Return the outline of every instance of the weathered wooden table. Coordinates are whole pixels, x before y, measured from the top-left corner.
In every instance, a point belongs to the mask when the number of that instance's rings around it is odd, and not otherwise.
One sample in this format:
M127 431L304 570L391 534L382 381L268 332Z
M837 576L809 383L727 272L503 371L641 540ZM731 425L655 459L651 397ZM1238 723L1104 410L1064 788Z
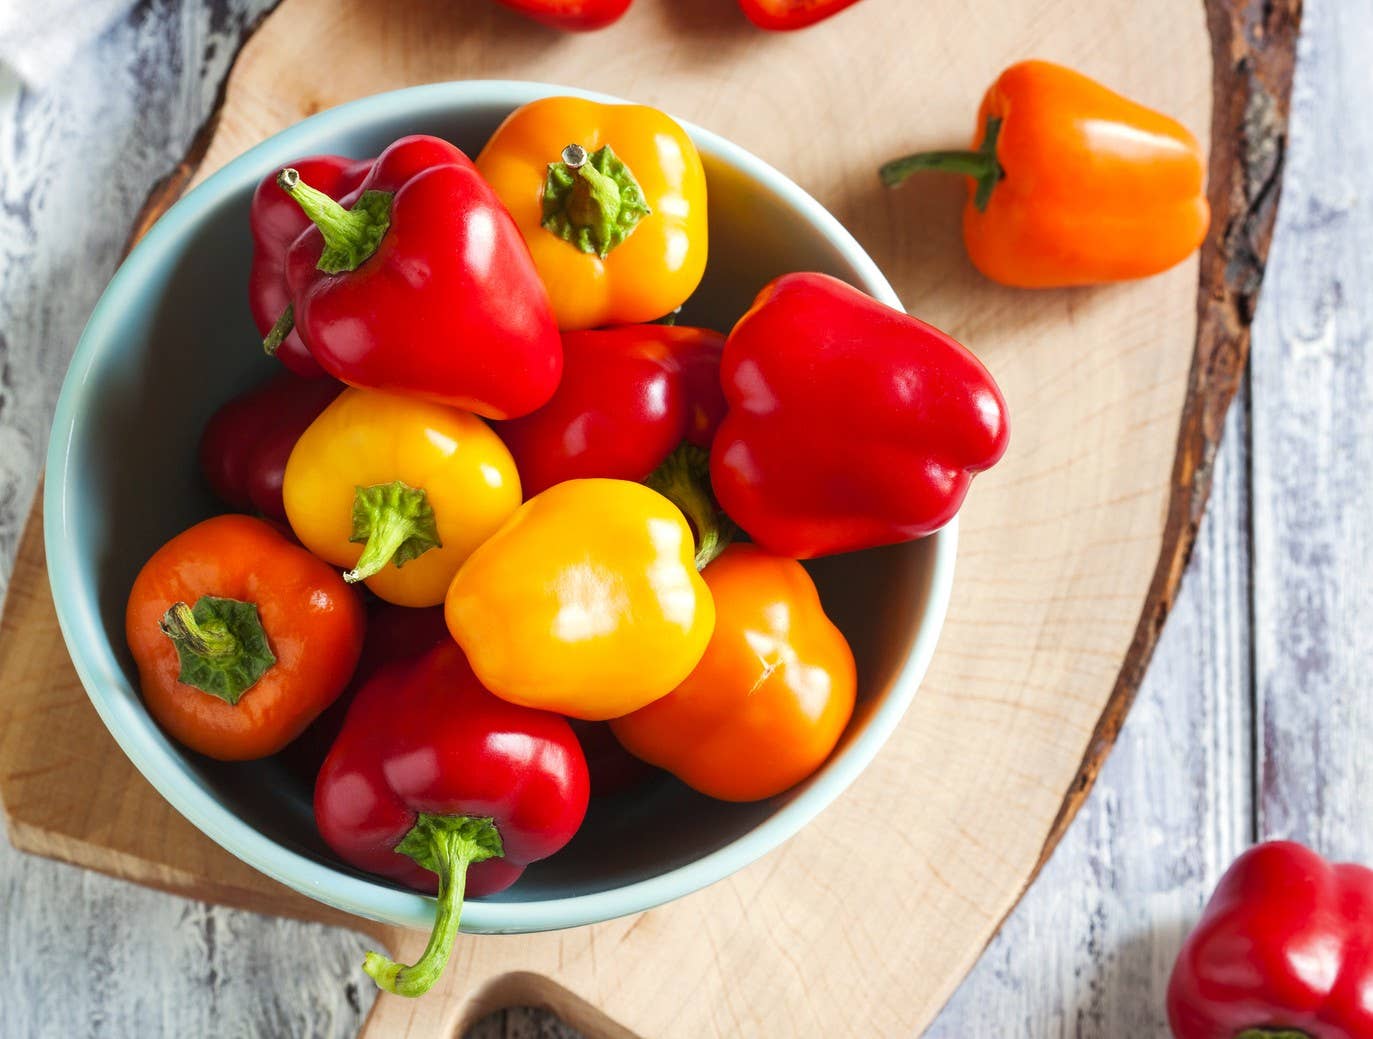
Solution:
M1091 797L1039 879L929 1034L944 1038L1016 1033L1031 1039L1163 1034L1162 994L1176 947L1218 874L1240 849L1261 836L1295 837L1334 855L1373 861L1363 808L1373 791L1373 764L1362 748L1373 729L1373 697L1363 694L1358 668L1373 653L1370 567L1373 563L1373 367L1366 362L1373 313L1373 194L1363 183L1373 159L1373 130L1354 115L1373 103L1364 55L1373 44L1373 7L1337 0L1310 0L1305 14L1279 227L1254 337L1248 386L1231 415L1207 516L1188 576L1137 702ZM118 259L130 219L151 182L180 156L207 113L234 43L268 0L223 0L206 6L151 0L109 30L55 86L35 95L0 73L0 590L4 585L39 470L55 396L80 327ZM0 837L0 1036L165 1034L352 1035L372 997L360 967L364 939L342 932L187 902L14 852ZM477 1026L482 1037L566 1034L547 1015L512 1009Z

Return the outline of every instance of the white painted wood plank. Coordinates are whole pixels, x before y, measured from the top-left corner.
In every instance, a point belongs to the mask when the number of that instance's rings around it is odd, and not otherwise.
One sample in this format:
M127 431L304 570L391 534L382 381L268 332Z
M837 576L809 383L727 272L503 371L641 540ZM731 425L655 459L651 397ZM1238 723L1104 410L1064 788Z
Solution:
M1373 362L1369 358L1373 320L1373 196L1368 173L1373 157L1373 133L1361 115L1373 104L1373 5L1317 0L1306 4L1278 240L1265 291L1252 365L1253 419L1255 660L1261 742L1259 820L1261 835L1301 839L1327 854L1373 862L1373 830L1367 823L1367 805L1373 794L1373 695L1368 691L1373 665Z

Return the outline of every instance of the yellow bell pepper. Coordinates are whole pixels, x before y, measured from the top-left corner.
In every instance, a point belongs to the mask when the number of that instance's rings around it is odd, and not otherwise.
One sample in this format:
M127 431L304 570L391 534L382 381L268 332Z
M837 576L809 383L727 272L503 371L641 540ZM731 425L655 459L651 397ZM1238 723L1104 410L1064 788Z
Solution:
M508 701L588 720L602 720L624 715L671 692L699 663L714 627L714 602L696 567L694 537L681 511L663 496L639 483L606 479L579 479L557 484L526 502L492 538L470 555L450 586L445 607L448 626L486 688Z
M475 161L479 170L503 201L523 233L563 331L647 322L671 313L689 297L701 280L707 257L706 183L700 156L682 128L664 113L644 106L603 104L577 98L553 97L531 102L509 115Z
M443 603L448 584L471 552L503 524L520 505L521 489L513 458L495 433L477 417L462 410L417 399L349 388L318 416L297 441L286 466L282 491L288 519L297 537L312 553L338 566L352 567L344 579L363 580L378 597L401 606L422 607Z

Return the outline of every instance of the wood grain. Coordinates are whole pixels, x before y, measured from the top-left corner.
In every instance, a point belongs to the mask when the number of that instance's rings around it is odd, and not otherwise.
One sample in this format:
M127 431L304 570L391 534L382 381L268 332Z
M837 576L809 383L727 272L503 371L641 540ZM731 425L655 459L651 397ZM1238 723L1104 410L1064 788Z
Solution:
M938 250L943 250L946 254L948 244L946 239L938 249L927 255L921 254L921 244L917 243L913 246L909 243L902 243L896 248L909 248L914 255L913 261L910 262L909 269L902 270L902 275L897 278L898 285L902 285L902 292L908 292L913 291L923 295L925 291L938 286L942 290L946 290L946 285L931 285L928 281L928 277L932 269L939 268L940 265L947 266L947 256ZM1041 314L1031 314L1029 328L1039 328L1048 327L1048 323L1058 317L1068 316L1074 318L1080 318L1084 316L1078 310L1087 310L1086 316L1090 323L1090 318L1094 317L1101 318L1101 312L1092 315L1092 307L1089 306L1085 307L1078 306L1082 301L1081 297L1074 299L1077 294L1062 294L1066 299L1057 299L1057 301L1050 301L1049 305L1045 305L1045 311ZM836 185L830 184L831 192L832 198L828 198L822 191L822 198L830 202L833 209L838 209L843 215L844 197L847 191L852 195L857 195L856 191L849 191L850 185L839 184L837 189ZM976 321L972 321L968 324L972 332L963 332L971 338L977 332L987 332L983 337L983 342L992 342L991 329L984 328ZM994 317L993 320L1004 320L1006 311L1008 308L1006 299L999 299L994 304L1000 307L1001 313ZM850 214L850 223L856 226L861 225L865 215L856 211ZM884 263L890 270L893 266L901 271L901 257L897 257L889 265L886 259L879 255L879 261ZM1130 310L1130 321L1142 321L1144 314ZM1135 541L1142 542L1148 542L1149 537L1148 528L1144 528L1144 535L1135 539ZM1149 417L1145 422L1146 427L1153 428L1157 423L1156 417ZM1097 608L1092 610L1092 619L1100 619L1100 604L1097 604ZM1082 416L1068 416L1068 420L1059 428L1071 428L1071 420ZM1115 666L1108 660L1102 665L1108 673ZM1174 564L1173 570L1169 571L1174 582L1177 577L1177 568ZM896 235L899 235L899 227L892 232L890 227L885 229L877 229L877 231L890 231ZM868 213L868 231L872 233L872 219ZM945 103L942 107L945 112L952 110L957 110ZM953 321L946 321L946 324L954 324L954 331L961 331ZM1140 95L1149 96L1143 88L1133 92L1142 93ZM994 343L990 346L989 355L993 354L996 348ZM1072 618L1056 618L1057 622L1062 623ZM556 1001L557 997L556 991L548 997ZM320 103L319 96L309 104ZM1119 545L1111 546L1116 550L1116 554L1119 554ZM1068 733L1068 739L1076 738L1073 733ZM948 199L943 199L939 205L945 205ZM1166 102L1155 102L1162 104L1163 107L1168 107ZM1093 329L1087 328L1084 335L1088 334ZM213 144L211 144L211 150L208 154L213 155ZM893 244L889 242L885 244L889 249ZM1083 677L1083 684L1087 685L1087 679ZM1178 106L1174 106L1174 110L1182 110ZM906 217L898 217L898 220L906 220ZM858 205L858 202L851 202L850 205ZM965 678L965 675L957 675L958 678ZM925 310L924 314L930 314L930 310ZM1174 413L1173 424L1177 420ZM995 696L990 698L995 704ZM1008 364L1015 362L1014 357ZM1109 652L1102 655L1109 657ZM1052 38L1052 32L1050 32L1048 37ZM1005 660L1000 660L1002 664L1006 663ZM677 106L678 110L682 110L681 106ZM1043 388L1038 392L1043 394ZM1120 657L1115 657L1117 663ZM1013 897L1013 891L1008 893ZM1115 81L1119 83L1119 76ZM1129 89L1129 85L1123 84ZM868 246L873 247L872 242ZM232 101L232 96L228 98ZM916 125L920 125L918 120ZM1084 739L1087 734L1083 734ZM693 114L688 112L684 114ZM1052 743L1051 739L1048 743Z

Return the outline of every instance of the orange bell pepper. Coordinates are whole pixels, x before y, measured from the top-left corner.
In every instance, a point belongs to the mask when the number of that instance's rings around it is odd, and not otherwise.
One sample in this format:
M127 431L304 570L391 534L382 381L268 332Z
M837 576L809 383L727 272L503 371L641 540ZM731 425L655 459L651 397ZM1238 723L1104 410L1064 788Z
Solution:
M1076 71L1043 61L1025 61L1006 69L983 97L971 151L925 152L889 162L879 171L886 185L895 186L920 169L951 172L968 176L968 198L963 215L963 237L970 260L985 276L1007 285L1034 288L1091 284L1149 276L1178 264L1199 247L1207 232L1211 212L1204 191L1205 164L1198 141L1179 122L1117 94Z
M279 752L338 697L355 671L367 620L360 598L329 565L287 539L267 522L247 516L225 515L205 520L171 539L148 560L134 582L126 607L126 639L138 668L143 698L149 712L174 739L200 753L225 761L257 759Z
M826 616L811 578L799 563L747 544L734 544L701 573L715 602L716 626L701 661L686 679L668 695L610 723L615 736L635 756L669 771L697 791L724 801L752 801L779 794L813 773L831 753L849 721L855 703L856 675L854 657L843 635Z
M706 182L699 154L684 130L664 113L644 106L603 104L578 98L552 97L531 102L512 113L496 131L476 160L478 169L506 205L526 239L538 271L548 291L559 326L565 331L653 321L675 310L692 294L703 276L707 253Z

